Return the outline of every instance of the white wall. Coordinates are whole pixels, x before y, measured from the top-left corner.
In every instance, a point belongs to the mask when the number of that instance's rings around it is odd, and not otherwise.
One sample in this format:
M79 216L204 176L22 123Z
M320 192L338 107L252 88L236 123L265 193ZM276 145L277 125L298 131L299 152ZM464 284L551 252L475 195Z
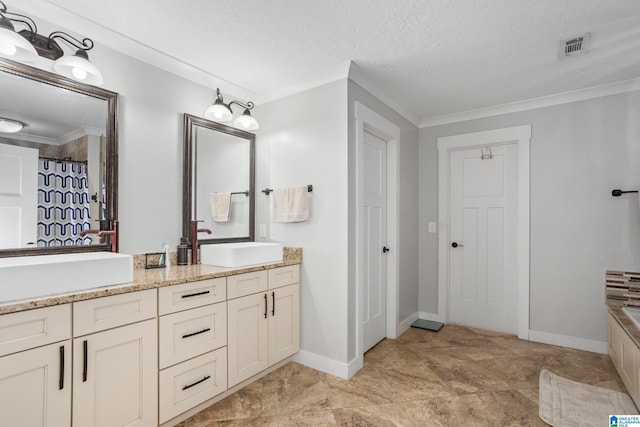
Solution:
M340 370L346 367L348 334L347 326L348 258L348 198L347 177L348 169L347 146L347 80L345 79L256 107L255 115L260 117L261 128L257 132L256 144L257 166L256 225L264 224L269 226L269 239L291 246L303 248L303 262L301 266L301 356L311 358L324 370ZM269 197L259 191L265 188L277 188L297 186L313 184L313 191L310 195L310 220L299 223L270 223Z
M531 155L531 194L530 329L539 332L601 342L606 341L606 312L604 290L604 270L609 269L640 270L640 213L637 194L616 198L610 196L613 188L640 190L640 174L637 167L640 162L640 91L567 104L429 128L420 129L420 311L437 314L437 236L427 233L427 222L437 220L437 156L436 141L438 137L525 124L532 124Z

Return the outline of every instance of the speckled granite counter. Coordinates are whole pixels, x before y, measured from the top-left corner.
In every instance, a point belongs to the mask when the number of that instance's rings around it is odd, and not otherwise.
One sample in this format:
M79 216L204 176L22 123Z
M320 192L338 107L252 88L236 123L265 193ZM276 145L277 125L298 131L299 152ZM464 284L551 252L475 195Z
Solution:
M622 306L615 306L609 305L608 310L632 339L636 345L640 348L640 328L638 328L622 309Z
M204 265L173 266L169 269L154 269L134 268L133 282L124 284L89 289L70 293L51 295L36 298L0 303L0 315L10 313L61 304L149 289L226 276L275 268L289 265L300 264L302 260L302 248L284 248L283 259L281 263L259 265L239 268L229 268Z

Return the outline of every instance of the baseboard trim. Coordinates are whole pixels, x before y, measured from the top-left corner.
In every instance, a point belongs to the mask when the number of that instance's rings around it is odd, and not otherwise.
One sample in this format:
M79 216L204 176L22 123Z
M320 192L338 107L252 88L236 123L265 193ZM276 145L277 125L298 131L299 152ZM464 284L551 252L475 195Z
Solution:
M432 321L444 323L446 324L446 320L445 320L443 315L427 312L421 312L423 311L419 312L419 319L427 320Z
M357 359L349 363L343 363L305 350L301 350L293 357L293 361L322 372L339 377L344 379L348 379L356 373L363 365L362 356L359 363ZM358 363L361 365L358 368Z
M394 339L398 337L408 330L411 326L413 322L414 322L420 318L418 312L415 312L399 323L398 324L396 328L396 336L394 337L388 337Z
M575 349L588 351L603 354L607 354L607 342L600 341L582 338L532 330L529 330L529 340L536 342L561 346Z

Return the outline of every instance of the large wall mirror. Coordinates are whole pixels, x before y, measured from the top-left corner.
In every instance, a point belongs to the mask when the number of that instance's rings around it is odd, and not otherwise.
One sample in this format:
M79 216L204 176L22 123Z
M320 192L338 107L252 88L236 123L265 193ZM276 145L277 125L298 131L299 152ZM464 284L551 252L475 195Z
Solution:
M210 230L211 234L203 232L197 234L198 242L203 244L248 241L254 241L255 185L255 135L238 129L187 114L184 114L184 170L183 193L183 239L191 243L193 239L192 232L192 221L199 220L198 228Z
M117 93L79 83L58 75L22 64L0 58L0 257L108 250L109 244L94 235L80 235L84 229L110 229L112 220L117 218Z

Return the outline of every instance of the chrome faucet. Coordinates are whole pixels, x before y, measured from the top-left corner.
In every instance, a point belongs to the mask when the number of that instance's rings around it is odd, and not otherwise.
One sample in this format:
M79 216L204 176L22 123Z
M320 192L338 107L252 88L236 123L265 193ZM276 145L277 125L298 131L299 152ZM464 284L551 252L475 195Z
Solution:
M97 235L101 240L104 236L111 235L111 251L116 253L119 251L118 242L118 229L119 221L113 220L111 230L103 230L91 229L83 230L80 234L80 236L85 236L89 234L93 234Z
M203 228L201 229L198 228L198 222L205 222L202 220L191 220L192 230L192 265L198 264L198 240L197 235L200 231L208 234L212 234L212 230Z

